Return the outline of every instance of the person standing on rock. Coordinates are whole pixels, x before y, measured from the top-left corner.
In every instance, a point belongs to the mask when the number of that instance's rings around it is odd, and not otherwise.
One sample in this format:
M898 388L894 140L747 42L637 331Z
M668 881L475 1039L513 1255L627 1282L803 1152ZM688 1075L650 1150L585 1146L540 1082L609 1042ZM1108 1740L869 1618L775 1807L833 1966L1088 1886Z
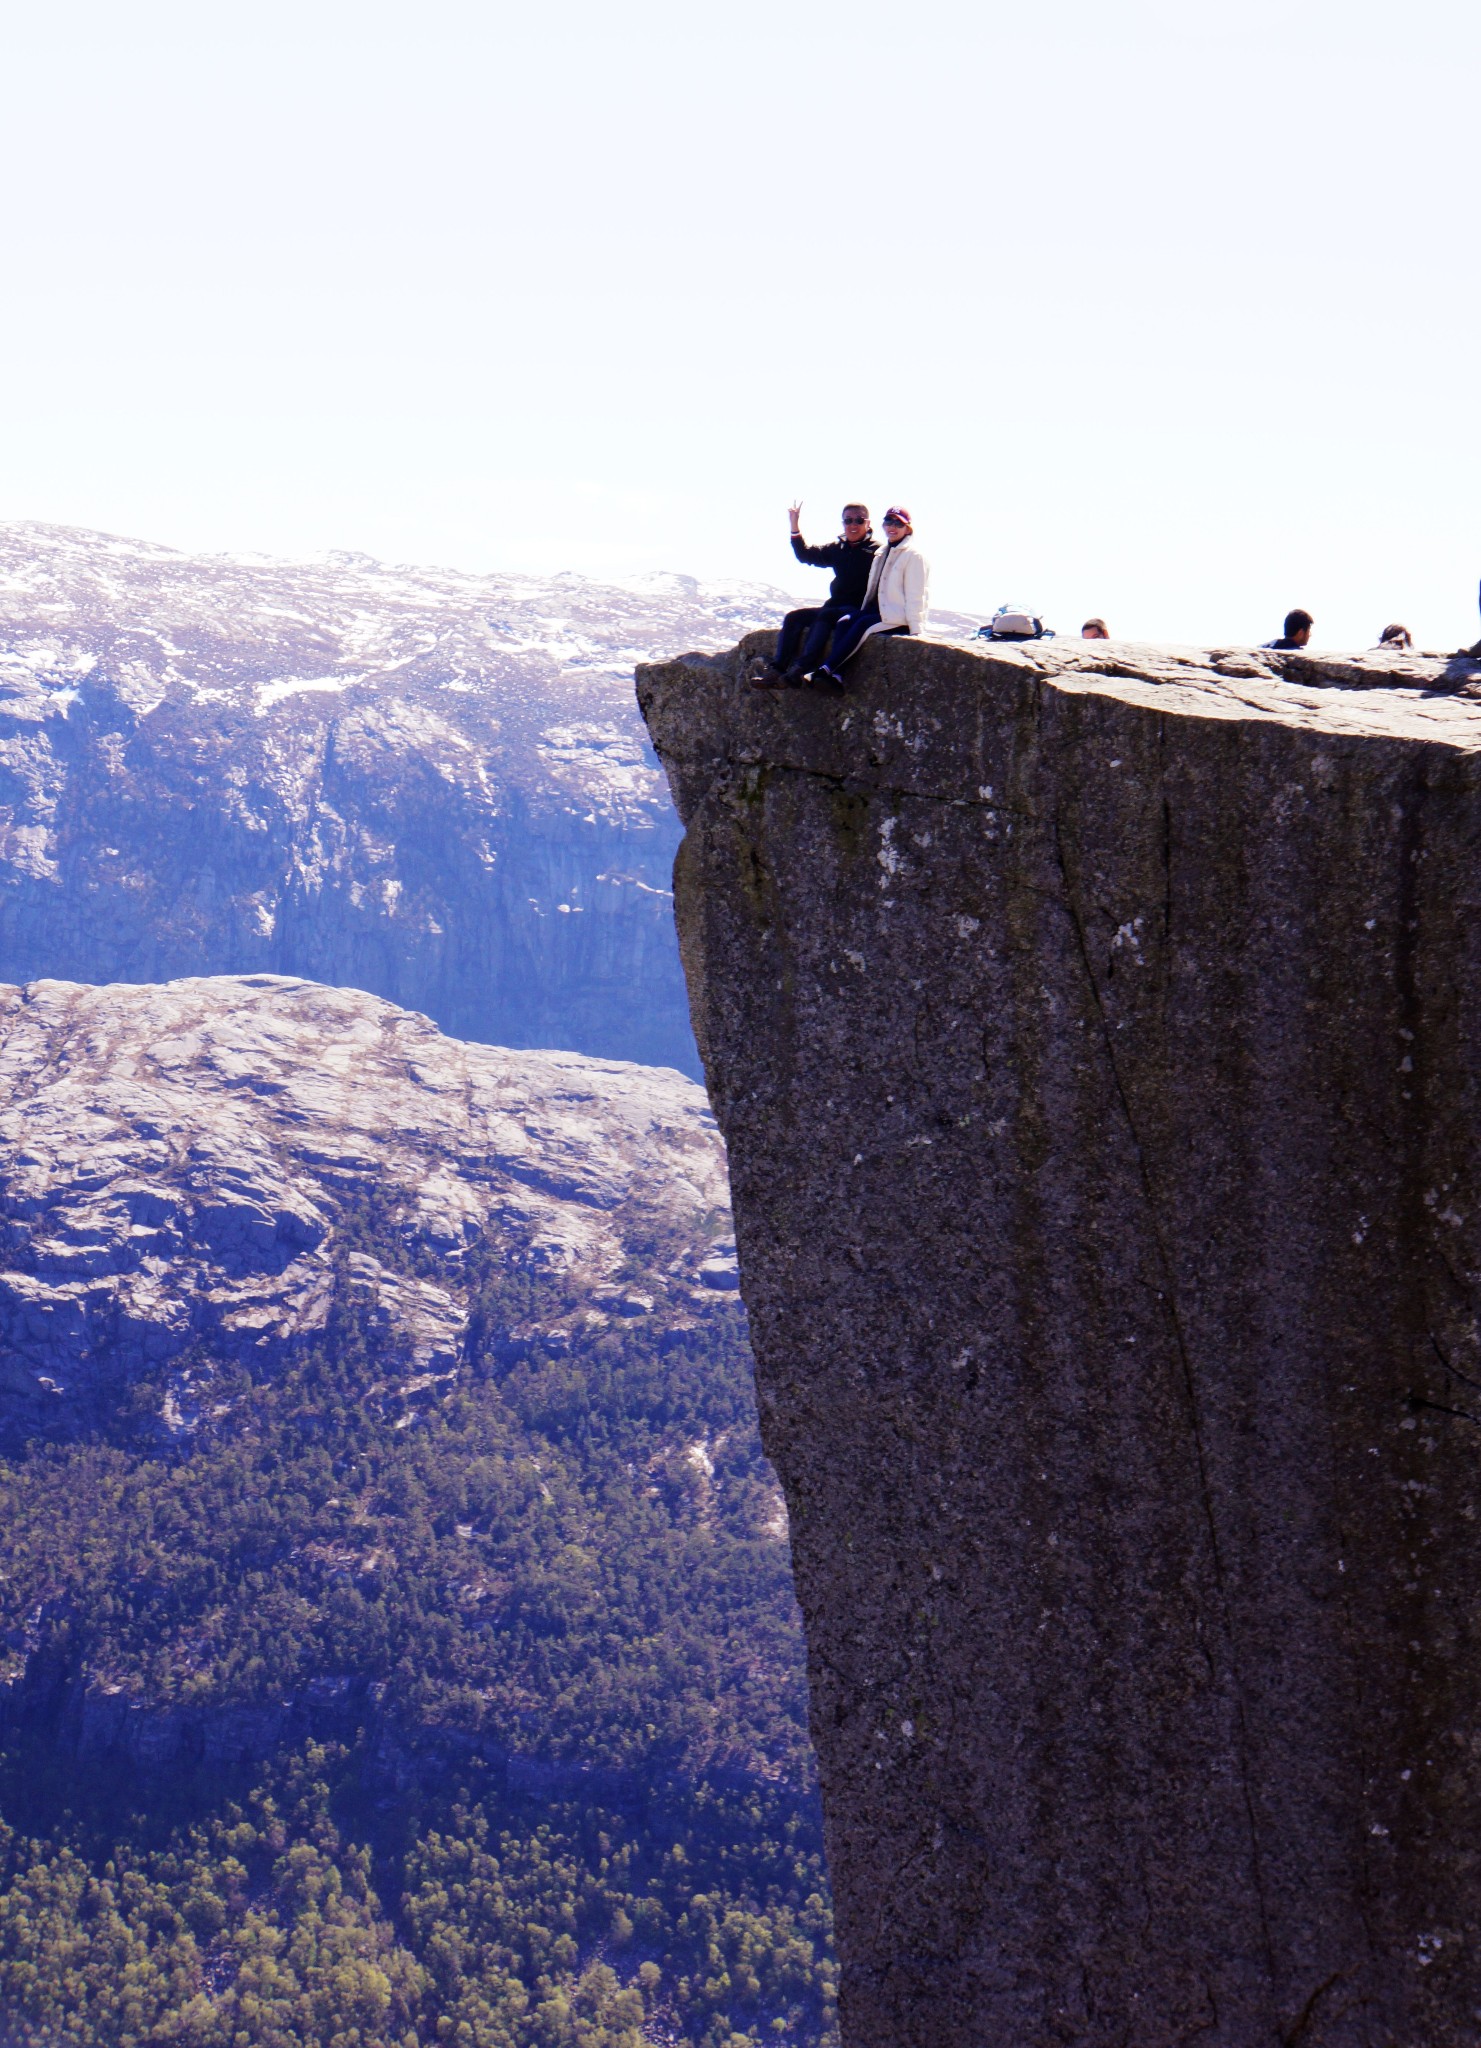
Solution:
M842 514L843 531L836 541L820 547L809 547L800 531L800 502L789 507L792 551L798 562L834 571L828 599L824 606L791 611L784 617L774 656L753 679L755 688L794 686L814 669L823 656L830 638L841 619L858 611L864 602L872 564L877 551L867 507L859 503L846 504Z
M1304 649L1309 643L1314 623L1312 616L1303 609L1294 609L1287 614L1284 621L1282 636L1264 645L1267 650L1291 650Z
M814 687L834 695L845 689L840 672L867 638L879 635L922 635L927 614L930 564L913 542L913 524L907 508L894 505L883 516L886 548L874 557L861 609L838 624L827 661L813 673Z

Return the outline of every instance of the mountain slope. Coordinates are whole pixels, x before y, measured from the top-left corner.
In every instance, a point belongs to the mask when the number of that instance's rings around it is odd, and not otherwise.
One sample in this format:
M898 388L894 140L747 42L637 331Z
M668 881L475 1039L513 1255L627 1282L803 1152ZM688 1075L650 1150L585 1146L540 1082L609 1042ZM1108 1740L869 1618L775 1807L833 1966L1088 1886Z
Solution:
M634 661L682 646L720 646L786 606L779 592L664 575L620 585L391 567L348 554L309 564L188 555L146 543L58 527L0 525L0 978L151 982L200 973L277 972L364 988L425 1011L456 1035L509 1045L550 1045L696 1070L667 894L677 826L631 700Z
M96 1426L119 1407L142 1372L171 1367L168 1426L191 1429L210 1381L181 1361L197 1350L260 1373L322 1334L337 1297L354 1224L372 1215L397 1248L390 1264L356 1251L347 1272L417 1373L446 1376L458 1365L471 1311L470 1254L497 1255L504 1266L552 1278L656 1329L691 1317L699 1267L733 1287L734 1260L714 1250L728 1230L724 1158L701 1090L670 1071L460 1043L438 1033L428 1020L358 992L265 976L95 988L50 981L0 993L0 1435ZM657 1244L667 1245L663 1270L649 1271Z
M486 2048L833 2042L829 1928L784 1512L759 1446L718 1141L701 1090L674 1073L456 1043L372 996L258 976L141 987L31 986L0 1002L0 1181L12 1456L0 1462L0 2035L29 2045L394 2048L448 2038Z

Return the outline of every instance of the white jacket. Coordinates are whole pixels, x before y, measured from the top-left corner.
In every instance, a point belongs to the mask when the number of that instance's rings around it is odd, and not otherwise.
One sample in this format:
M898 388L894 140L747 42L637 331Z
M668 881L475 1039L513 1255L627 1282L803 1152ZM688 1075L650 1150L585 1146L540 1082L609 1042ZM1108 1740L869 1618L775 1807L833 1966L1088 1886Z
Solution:
M864 602L877 604L880 614L880 625L869 630L875 632L905 627L912 636L922 636L928 607L929 563L909 538L879 550L872 563Z

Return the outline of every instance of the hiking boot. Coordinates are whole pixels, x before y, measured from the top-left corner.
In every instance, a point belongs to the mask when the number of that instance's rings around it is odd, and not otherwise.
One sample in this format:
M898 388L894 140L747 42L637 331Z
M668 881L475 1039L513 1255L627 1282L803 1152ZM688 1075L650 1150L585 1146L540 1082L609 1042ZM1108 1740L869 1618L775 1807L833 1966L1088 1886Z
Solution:
M795 689L803 686L806 680L806 673L800 666L793 664L780 674L780 682L782 686Z
M828 666L824 665L813 672L811 680L812 687L823 694L833 696L845 694L845 686L841 677Z
M782 686L785 679L782 671L772 661L767 661L758 669L753 670L750 678L751 686L757 689L776 689Z

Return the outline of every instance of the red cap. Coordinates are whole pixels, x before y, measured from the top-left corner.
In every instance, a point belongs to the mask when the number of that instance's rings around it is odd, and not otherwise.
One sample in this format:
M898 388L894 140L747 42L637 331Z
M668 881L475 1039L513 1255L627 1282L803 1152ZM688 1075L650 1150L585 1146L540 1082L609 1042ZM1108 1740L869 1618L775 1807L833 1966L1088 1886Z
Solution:
M910 513L902 506L890 506L883 516L884 522L897 521L913 531L913 524Z

